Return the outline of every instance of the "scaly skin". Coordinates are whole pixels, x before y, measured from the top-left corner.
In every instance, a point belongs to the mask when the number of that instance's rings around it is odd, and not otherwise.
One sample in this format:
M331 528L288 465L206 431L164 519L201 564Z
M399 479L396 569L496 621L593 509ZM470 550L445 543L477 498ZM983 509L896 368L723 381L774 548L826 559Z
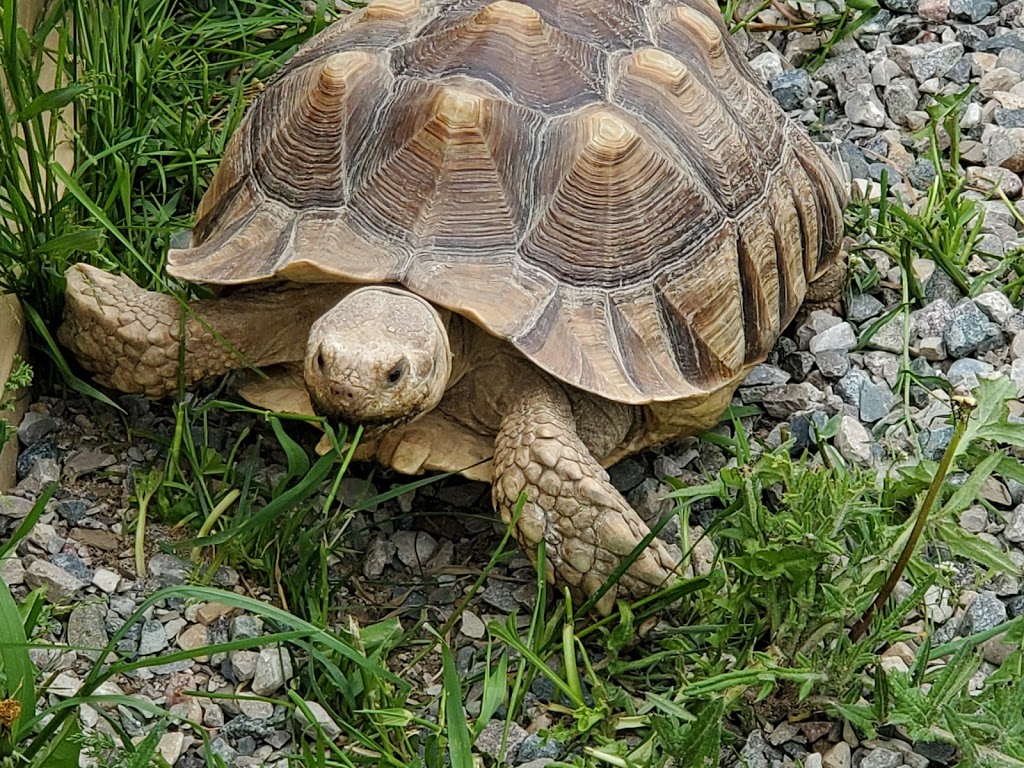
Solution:
M648 526L610 482L608 475L581 440L568 398L558 384L542 380L525 387L512 399L496 439L494 455L493 500L504 522L511 522L520 493L526 492L526 501L517 521L516 537L534 560L538 544L544 539L547 545L548 580L569 586L577 599L591 597L649 532ZM662 541L655 538L595 607L603 614L610 612L620 591L634 597L643 596L679 577L676 560Z
M178 387L181 313L187 309L185 329L184 381L186 386L248 365L261 366L303 359L309 329L313 321L352 289L346 285L275 286L267 289L246 291L224 298L182 304L173 297L140 288L127 277L113 275L85 264L77 264L68 269L64 321L58 331L58 338L100 383L122 391L158 397L174 393Z

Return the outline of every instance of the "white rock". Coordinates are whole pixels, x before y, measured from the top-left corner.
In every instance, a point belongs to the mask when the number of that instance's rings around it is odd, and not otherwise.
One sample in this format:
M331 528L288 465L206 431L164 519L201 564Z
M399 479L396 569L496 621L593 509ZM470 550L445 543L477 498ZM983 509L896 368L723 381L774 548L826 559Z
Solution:
M185 751L192 740L183 733L176 731L165 733L161 738L157 747L157 751L169 765L174 765Z
M1008 297L1000 291L987 291L974 298L974 303L993 321L1000 324L1004 323L1016 313L1016 309Z
M809 341L809 351L813 354L830 350L849 350L856 346L857 340L856 334L849 322L842 322L817 334Z
M105 593L110 594L115 592L121 581L120 575L106 568L99 567L95 570L92 582L95 586Z
M852 462L864 466L870 466L872 462L872 453L871 449L873 441L869 432L858 420L848 415L842 415L836 438L836 448L843 457Z
M925 591L924 600L927 615L935 624L941 624L953 617L955 610L952 594L949 590L942 589L934 584Z
M773 51L767 51L750 60L749 64L751 68L760 78L762 83L766 84L776 77L782 74L783 70L783 64L780 56Z
M905 661L901 658L896 656L883 656L880 661L883 671L888 672L894 672L907 673L909 668Z
M1014 543L1024 543L1024 503L1007 514L1007 519L1003 534L1007 541Z
M289 652L286 648L275 647L261 649L257 661L251 689L258 696L268 696L279 690L294 674Z
M845 742L839 742L823 755L822 764L823 768L850 768L852 760L852 756L850 746Z
M969 508L962 513L959 520L960 526L965 530L971 533L980 533L986 530L988 523L988 516L986 511L983 507L975 505Z
M263 720L273 717L274 705L267 701L243 697L237 700L238 706L243 715L247 716L254 719Z
M25 579L25 569L23 564L19 558L15 557L10 557L0 561L0 576L7 585L12 586L23 584Z
M47 689L49 693L61 698L69 698L75 696L82 686L82 681L68 672L62 672L57 674Z
M468 610L463 612L462 619L461 632L466 636L475 639L480 639L484 637L486 633L486 627L483 621L474 613Z
M257 651L241 650L230 652L230 661L232 673L237 681L243 681L249 680L253 678L260 655Z
M847 117L853 123L870 127L879 128L884 126L886 117L884 109L876 93L874 86L869 83L862 83L856 85L845 105L844 110Z

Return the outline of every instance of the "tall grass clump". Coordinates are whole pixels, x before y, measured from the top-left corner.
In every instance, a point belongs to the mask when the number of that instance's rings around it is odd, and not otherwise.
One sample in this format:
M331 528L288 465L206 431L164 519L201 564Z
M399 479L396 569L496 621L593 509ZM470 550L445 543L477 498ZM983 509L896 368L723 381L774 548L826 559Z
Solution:
M162 275L163 258L174 233L189 228L190 219L247 104L294 50L329 21L324 2L316 10L294 0L196 0L49 0L31 32L18 25L18 0L0 0L0 80L11 104L0 116L0 290L17 293L29 307L37 331L55 319L61 306L64 270L79 260L124 272L144 286L170 289Z

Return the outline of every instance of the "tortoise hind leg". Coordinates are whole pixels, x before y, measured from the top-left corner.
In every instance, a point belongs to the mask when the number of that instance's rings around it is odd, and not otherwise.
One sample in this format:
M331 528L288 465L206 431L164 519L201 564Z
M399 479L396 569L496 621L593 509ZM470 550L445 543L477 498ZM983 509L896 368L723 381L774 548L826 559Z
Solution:
M513 400L503 420L495 443L493 493L494 503L506 523L511 521L520 493L526 492L526 502L517 520L516 537L534 559L541 539L547 543L548 580L569 585L576 595L588 597L596 592L623 560L649 532L647 525L610 482L607 474L580 439L568 398L559 387L540 381ZM637 598L653 591L679 576L675 560L663 543L655 539L623 575L621 581L601 598L596 608L605 615L612 609L619 589Z

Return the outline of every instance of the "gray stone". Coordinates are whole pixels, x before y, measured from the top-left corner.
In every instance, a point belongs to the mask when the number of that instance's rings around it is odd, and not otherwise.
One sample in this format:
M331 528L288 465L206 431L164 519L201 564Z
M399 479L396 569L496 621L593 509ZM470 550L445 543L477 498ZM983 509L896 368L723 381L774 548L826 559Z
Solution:
M529 735L527 731L517 724L512 722L506 739L504 734L505 726L504 720L492 720L483 728L474 745L478 751L497 761L502 753L510 760L514 760L521 745ZM504 743L505 750L501 750Z
M815 360L818 368L826 378L836 379L846 375L849 371L851 366L848 352L841 350L825 350L815 355Z
M944 426L939 428L921 430L918 437L922 452L922 456L926 459L934 461L938 461L942 456L951 441L953 433L953 426Z
M936 267L925 281L923 287L927 298L932 301L943 299L953 308L962 298L962 293L944 269Z
M1007 614L1006 607L992 591L981 591L975 600L966 610L961 629L961 634L968 635L986 631L995 627L1007 620Z
M948 355L943 338L940 336L935 337L927 337L920 339L916 348L919 355L926 360L934 362L941 361L947 359Z
M877 96L874 86L869 83L857 85L845 104L844 109L846 116L852 123L877 128L884 127L886 115L885 110Z
M771 80L769 87L776 99L785 111L799 109L806 98L810 95L811 85L810 77L804 69L793 69L783 73Z
M835 440L836 448L845 459L861 466L871 466L873 459L872 447L874 443L868 430L857 420L847 415L842 415Z
M416 569L422 568L430 559L437 550L439 545L436 539L425 531L397 531L392 537L392 541L396 548L396 553L399 560L408 567Z
M88 603L77 607L72 611L68 619L67 634L67 641L70 646L77 647L79 653L94 661L98 659L101 651L106 645L109 639L106 628L106 611L100 603Z
M1023 503L1007 514L1005 527L1003 531L1003 535L1010 543L1024 543L1024 505Z
M998 5L996 0L950 0L950 14L954 19L976 23L982 20L987 16L996 12Z
M860 148L849 141L842 141L839 146L839 153L840 157L849 167L852 178L857 179L858 178L865 179L869 177L869 166L868 162Z
M18 427L18 437L21 443L27 447L36 443L58 429L58 422L52 417L30 410L24 415L21 423Z
M862 389L866 384L870 384L870 377L862 370L853 368L849 373L838 381L834 386L835 393L846 403L859 409Z
M982 506L974 505L965 510L960 515L959 522L960 526L965 530L971 533L980 533L986 530L988 523L988 515L986 510Z
M0 560L0 578L9 587L23 584L25 580L25 568L20 558L11 556L4 559Z
M36 548L32 551L40 550L48 554L53 555L61 552L66 542L64 538L58 535L54 526L46 523L36 523L29 532L25 540Z
M880 301L870 294L856 294L852 298L847 309L847 319L851 322L859 324L881 315L884 310L884 305Z
M912 46L891 46L890 53L897 62L913 75L919 84L931 78L942 75L957 63L964 54L964 46L958 42L948 43L928 43Z
M289 652L285 647L272 647L261 649L255 669L252 685L252 691L258 696L268 696L279 690L294 674Z
M848 322L841 322L819 333L812 338L809 345L809 350L813 355L824 351L841 350L849 350L856 346L857 338L853 328Z
M519 603L514 594L512 587L506 582L491 579L487 581L487 586L481 596L482 600L489 605L506 614L516 614L519 610Z
M750 733L740 753L740 761L748 768L771 768L771 763L766 755L766 753L770 748L760 730L755 730Z
M758 75L763 83L767 84L784 73L782 58L774 51L767 51L749 60L749 67Z
M810 383L804 382L797 384L787 384L773 390L763 404L765 411L770 415L776 418L787 418L797 412L809 409L812 405L822 403L824 399L824 394Z
M1000 291L987 291L976 296L973 301L990 320L1001 325L1009 320L1017 311L1008 297Z
M764 386L778 386L787 383L790 379L790 374L783 370L775 366L766 364L759 364L753 368L744 381L740 384L741 387Z
M916 83L910 78L898 78L893 80L885 87L883 98L886 112L893 121L904 125L908 114L916 110L920 97Z
M191 575L192 567L189 563L176 556L165 553L158 553L150 558L147 562L148 577L161 586L170 586L185 583Z
M246 614L235 616L231 621L230 638L233 640L258 638L262 633L263 627L262 619Z
M852 755L850 746L845 742L839 742L824 753L822 763L823 768L850 768L852 760Z
M1024 128L1024 109L1019 108L1013 109L997 108L995 111L995 121L998 126L1013 128ZM1020 193L1019 179L1018 177L1017 193ZM1008 196L1013 197L1014 195L1007 191Z
M881 4L883 8L901 14L914 14L917 10L918 4L918 0L882 0Z
M918 337L922 338L943 336L951 324L953 317L953 309L946 300L940 298L931 302L926 306L911 313L911 321L913 333Z
M902 353L904 345L904 318L902 314L897 314L875 331L867 341L866 346L872 349L895 353Z
M45 560L34 560L25 571L25 583L32 589L46 586L46 599L52 602L63 602L73 597L77 591L85 587L86 583L77 578L65 570Z
M1009 128L993 126L988 126L982 135L982 142L984 149L986 163L991 166L1000 166L1006 168L1015 173L1021 173L1024 169L1024 128Z
M926 158L919 157L915 159L910 168L904 175L916 189L925 189L929 187L934 180L936 175L934 164Z
M138 651L139 655L149 655L157 653L168 647L168 639L164 626L159 621L153 620L147 620L142 626L142 630L139 642Z
M91 584L94 577L94 570L85 565L80 557L71 552L60 552L50 555L48 559L55 565L63 569L87 584Z
M943 336L949 356L956 358L965 357L977 352L981 352L1001 346L1003 341L1001 329L990 321L971 299L963 299L953 308L953 316L949 327Z
M391 562L397 551L395 544L388 538L384 536L377 536L370 543L365 553L362 566L363 574L366 578L373 580L380 578L383 574L386 568Z
M903 765L903 757L901 753L897 751L883 748L879 748L868 751L863 758L860 764L860 768L898 768Z
M886 416L900 400L888 387L867 382L861 389L859 407L860 417L863 422L873 424Z
M236 681L244 681L251 680L255 673L256 666L259 660L259 653L255 651L245 650L236 650L229 653L229 666L231 674Z
M116 464L116 457L98 448L93 448L78 451L70 455L64 463L64 469L70 476L75 477L91 473Z
M89 510L85 502L79 499L65 499L56 502L55 508L59 517L73 526L77 526L87 515Z
M324 707L316 701L306 700L305 703L314 719L312 723L300 708L295 708L295 716L307 735L314 737L319 729L330 740L335 740L341 733L341 729ZM314 721L317 727L313 726Z
M546 766L548 761L557 760L563 756L565 749L564 744L556 739L538 734L530 734L523 740L516 759L521 763L537 760L542 760Z
M978 387L979 377L990 376L995 371L994 366L988 363L971 358L963 358L951 363L946 376L952 385L965 385L969 390Z
M25 518L33 508L34 504L31 500L17 496L0 494L0 518L5 518L9 520L19 520Z

